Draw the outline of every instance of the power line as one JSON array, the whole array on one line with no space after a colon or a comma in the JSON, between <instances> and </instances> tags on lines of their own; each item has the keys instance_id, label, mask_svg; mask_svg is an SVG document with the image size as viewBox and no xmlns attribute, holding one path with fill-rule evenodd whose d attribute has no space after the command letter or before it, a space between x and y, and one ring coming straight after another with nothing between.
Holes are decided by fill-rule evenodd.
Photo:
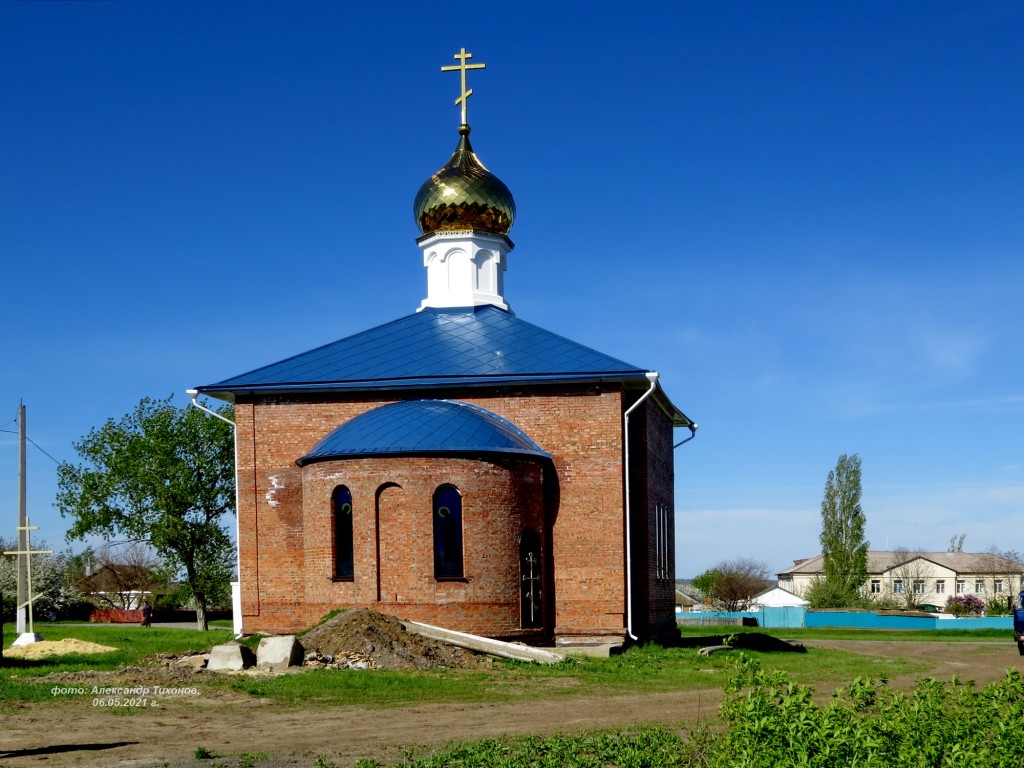
<instances>
[{"instance_id":1,"label":"power line","mask_svg":"<svg viewBox=\"0 0 1024 768\"><path fill-rule=\"evenodd\" d=\"M19 401L19 405L14 417L8 422L0 426L0 430L5 430L6 427L19 421L20 415L21 406L23 405L23 401Z\"/></svg>"},{"instance_id":2,"label":"power line","mask_svg":"<svg viewBox=\"0 0 1024 768\"><path fill-rule=\"evenodd\" d=\"M56 459L26 435L26 441L30 443L46 456L59 466L62 462ZM20 434L14 430L0 429L1 432L12 434Z\"/></svg>"}]
</instances>

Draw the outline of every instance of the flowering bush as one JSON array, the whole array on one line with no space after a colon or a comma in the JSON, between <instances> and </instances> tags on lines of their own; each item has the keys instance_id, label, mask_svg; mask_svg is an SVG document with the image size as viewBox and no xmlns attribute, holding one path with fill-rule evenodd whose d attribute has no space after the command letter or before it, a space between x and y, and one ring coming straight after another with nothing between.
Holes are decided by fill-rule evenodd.
<instances>
[{"instance_id":1,"label":"flowering bush","mask_svg":"<svg viewBox=\"0 0 1024 768\"><path fill-rule=\"evenodd\" d=\"M949 597L946 602L945 611L956 616L978 616L985 612L987 605L979 596L971 594L960 594Z\"/></svg>"},{"instance_id":2,"label":"flowering bush","mask_svg":"<svg viewBox=\"0 0 1024 768\"><path fill-rule=\"evenodd\" d=\"M69 552L54 554L37 554L31 556L31 576L33 597L33 611L35 619L49 621L72 616L75 609L83 601L77 589L69 584L67 576L71 557ZM0 557L0 593L4 600L1 610L7 614L5 621L13 621L17 590L17 558L13 557ZM5 540L0 536L0 552L18 549L16 539ZM45 541L35 540L30 543L34 549L47 549Z\"/></svg>"}]
</instances>

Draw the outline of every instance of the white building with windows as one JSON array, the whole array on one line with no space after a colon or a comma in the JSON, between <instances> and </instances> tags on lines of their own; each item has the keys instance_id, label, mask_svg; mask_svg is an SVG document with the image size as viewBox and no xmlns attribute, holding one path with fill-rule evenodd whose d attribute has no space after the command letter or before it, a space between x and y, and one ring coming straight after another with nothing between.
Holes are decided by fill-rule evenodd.
<instances>
[{"instance_id":1,"label":"white building with windows","mask_svg":"<svg viewBox=\"0 0 1024 768\"><path fill-rule=\"evenodd\" d=\"M943 607L950 596L957 594L974 594L987 601L993 598L1006 598L1024 587L1024 564L990 553L901 551L869 551L868 556L868 578L864 586L865 593L880 598L895 596L901 598L910 592L914 597L913 604ZM779 587L797 595L803 595L815 579L824 577L824 558L819 555L795 561L794 565L777 574Z\"/></svg>"}]
</instances>

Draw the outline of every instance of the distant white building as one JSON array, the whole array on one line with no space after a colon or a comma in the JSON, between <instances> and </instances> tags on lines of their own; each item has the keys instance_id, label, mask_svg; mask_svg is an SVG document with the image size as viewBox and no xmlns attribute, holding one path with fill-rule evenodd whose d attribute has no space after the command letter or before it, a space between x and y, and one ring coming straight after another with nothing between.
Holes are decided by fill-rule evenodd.
<instances>
[{"instance_id":1,"label":"distant white building","mask_svg":"<svg viewBox=\"0 0 1024 768\"><path fill-rule=\"evenodd\" d=\"M776 586L768 589L756 595L751 599L750 610L758 611L765 608L778 607L805 607L809 605L808 601L784 588Z\"/></svg>"},{"instance_id":2,"label":"distant white building","mask_svg":"<svg viewBox=\"0 0 1024 768\"><path fill-rule=\"evenodd\" d=\"M1006 598L1022 588L1024 565L997 555L985 553L889 551L870 551L868 555L868 576L863 589L870 596L903 598L908 594L912 595L914 604L944 606L949 596L957 594L974 594L987 601L992 598ZM796 595L804 595L814 579L824 577L824 561L821 555L795 561L793 566L778 573L778 587Z\"/></svg>"}]
</instances>

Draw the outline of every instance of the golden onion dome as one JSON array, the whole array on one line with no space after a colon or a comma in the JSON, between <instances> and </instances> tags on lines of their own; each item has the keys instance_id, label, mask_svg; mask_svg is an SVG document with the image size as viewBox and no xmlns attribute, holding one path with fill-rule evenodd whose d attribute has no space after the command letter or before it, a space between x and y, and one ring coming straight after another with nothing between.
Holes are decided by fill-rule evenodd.
<instances>
[{"instance_id":1,"label":"golden onion dome","mask_svg":"<svg viewBox=\"0 0 1024 768\"><path fill-rule=\"evenodd\" d=\"M421 186L414 201L414 215L422 234L427 235L440 231L472 230L507 236L515 217L515 204L510 191L504 183L484 167L475 154L469 141L470 127L464 124L459 127L460 141L448 163Z\"/></svg>"}]
</instances>

